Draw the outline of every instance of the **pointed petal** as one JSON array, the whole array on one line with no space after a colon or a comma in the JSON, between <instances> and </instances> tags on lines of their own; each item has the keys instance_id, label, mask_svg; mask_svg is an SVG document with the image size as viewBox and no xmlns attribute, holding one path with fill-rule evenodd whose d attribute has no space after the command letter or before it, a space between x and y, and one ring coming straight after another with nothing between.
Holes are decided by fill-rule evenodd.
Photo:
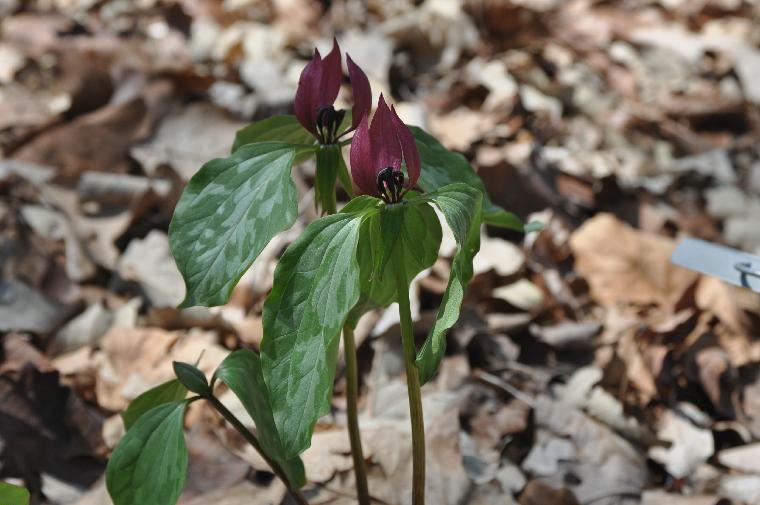
<instances>
[{"instance_id":1,"label":"pointed petal","mask_svg":"<svg viewBox=\"0 0 760 505\"><path fill-rule=\"evenodd\" d=\"M392 115L381 93L376 111L373 117L369 131L369 135L372 140L372 159L375 170L375 174L384 168L388 167L392 167L398 170L401 168L401 149L392 120Z\"/></svg>"},{"instance_id":2,"label":"pointed petal","mask_svg":"<svg viewBox=\"0 0 760 505\"><path fill-rule=\"evenodd\" d=\"M321 84L319 90L319 102L316 104L317 108L333 105L339 93L342 80L342 69L340 48L336 39L334 39L332 51L322 60L322 67Z\"/></svg>"},{"instance_id":3,"label":"pointed petal","mask_svg":"<svg viewBox=\"0 0 760 505\"><path fill-rule=\"evenodd\" d=\"M393 106L391 108L391 116L401 148L403 159L406 164L408 179L406 182L406 188L413 188L419 179L421 167L421 161L418 149L413 135L410 130L399 117L396 112Z\"/></svg>"},{"instance_id":4,"label":"pointed petal","mask_svg":"<svg viewBox=\"0 0 760 505\"><path fill-rule=\"evenodd\" d=\"M377 193L376 186L376 176L372 161L371 153L372 153L370 136L369 131L369 120L367 115L364 115L354 133L351 144L350 151L351 174L355 184L364 194L374 195Z\"/></svg>"},{"instance_id":5,"label":"pointed petal","mask_svg":"<svg viewBox=\"0 0 760 505\"><path fill-rule=\"evenodd\" d=\"M372 95L369 81L366 75L360 67L356 65L349 55L347 55L347 64L350 82L352 90L353 100L351 129L355 129L364 116L370 113L372 102Z\"/></svg>"},{"instance_id":6,"label":"pointed petal","mask_svg":"<svg viewBox=\"0 0 760 505\"><path fill-rule=\"evenodd\" d=\"M321 82L322 74L323 61L318 50L316 50L312 59L304 68L300 76L294 102L295 115L302 126L309 131L316 135L316 120L318 95Z\"/></svg>"}]
</instances>

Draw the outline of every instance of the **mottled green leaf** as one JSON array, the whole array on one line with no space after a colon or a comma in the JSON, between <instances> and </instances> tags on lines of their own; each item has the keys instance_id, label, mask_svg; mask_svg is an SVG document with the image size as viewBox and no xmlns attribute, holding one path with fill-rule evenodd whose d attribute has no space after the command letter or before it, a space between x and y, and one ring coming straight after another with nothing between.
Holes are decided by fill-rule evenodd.
<instances>
[{"instance_id":1,"label":"mottled green leaf","mask_svg":"<svg viewBox=\"0 0 760 505\"><path fill-rule=\"evenodd\" d=\"M114 451L108 465L106 472L106 485L114 505L173 505L177 502L185 482L187 471L188 455L183 432L183 421L187 401L181 401L157 406L142 415L121 440Z\"/></svg>"},{"instance_id":2,"label":"mottled green leaf","mask_svg":"<svg viewBox=\"0 0 760 505\"><path fill-rule=\"evenodd\" d=\"M286 456L274 421L269 393L264 380L259 356L255 352L246 349L236 351L228 355L215 372L215 376L224 383L233 391L255 423L259 441L267 456L278 463L282 468L293 488L301 488L305 483L305 473L303 464L299 456L291 457Z\"/></svg>"},{"instance_id":3,"label":"mottled green leaf","mask_svg":"<svg viewBox=\"0 0 760 505\"><path fill-rule=\"evenodd\" d=\"M421 173L418 183L426 192L431 192L450 184L457 183L464 183L481 191L483 195L482 213L484 222L490 224L520 231L524 231L523 223L517 216L492 203L487 193L484 183L462 155L448 150L433 137L417 126L410 126L416 141L422 162Z\"/></svg>"},{"instance_id":4,"label":"mottled green leaf","mask_svg":"<svg viewBox=\"0 0 760 505\"><path fill-rule=\"evenodd\" d=\"M29 491L25 488L4 482L0 482L0 504L5 505L29 505L30 497Z\"/></svg>"},{"instance_id":5,"label":"mottled green leaf","mask_svg":"<svg viewBox=\"0 0 760 505\"><path fill-rule=\"evenodd\" d=\"M138 419L146 412L159 405L176 402L184 399L187 395L188 390L179 380L173 379L157 386L143 393L133 400L125 411L121 415L126 430L129 430Z\"/></svg>"},{"instance_id":6,"label":"mottled green leaf","mask_svg":"<svg viewBox=\"0 0 760 505\"><path fill-rule=\"evenodd\" d=\"M266 383L270 392L275 421L287 456L295 456L307 448L317 419L328 412L334 377L340 331L348 313L359 299L359 269L356 257L356 250L362 221L375 204L371 199L359 199L368 206L362 209L363 203L353 204L349 210L314 221L286 251L278 263L274 275L274 286L264 306L263 316L264 336L261 359ZM359 206L359 211L349 211Z\"/></svg>"},{"instance_id":7,"label":"mottled green leaf","mask_svg":"<svg viewBox=\"0 0 760 505\"><path fill-rule=\"evenodd\" d=\"M436 318L435 323L418 355L416 362L420 372L420 379L423 384L432 378L444 354L446 345L446 333L458 320L466 287L473 275L472 262L480 247L480 233L482 192L465 184L451 184L425 196L442 211L457 241L457 253L453 259L449 282Z\"/></svg>"},{"instance_id":8,"label":"mottled green leaf","mask_svg":"<svg viewBox=\"0 0 760 505\"><path fill-rule=\"evenodd\" d=\"M295 146L303 146L315 144L315 140L311 133L302 127L294 115L277 115L266 119L252 123L237 132L234 141L232 148L233 153L243 146L248 144L271 141L283 142Z\"/></svg>"},{"instance_id":9,"label":"mottled green leaf","mask_svg":"<svg viewBox=\"0 0 760 505\"><path fill-rule=\"evenodd\" d=\"M297 194L289 173L295 154L295 149L279 141L244 145L229 157L210 161L189 181L176 208L169 230L170 246L178 267L185 280L187 291L182 307L197 305L212 306L226 303L232 289L269 241L278 233L290 227L297 217Z\"/></svg>"},{"instance_id":10,"label":"mottled green leaf","mask_svg":"<svg viewBox=\"0 0 760 505\"><path fill-rule=\"evenodd\" d=\"M361 315L375 308L386 307L397 300L396 277L390 255L399 254L399 244L404 250L404 269L408 283L423 270L430 267L437 260L442 236L440 223L434 211L426 201L419 199L415 201L407 201L403 205L386 208L383 212L369 215L363 222L357 255L361 272L361 295L359 303L352 309L348 321L351 326L355 325Z\"/></svg>"}]
</instances>

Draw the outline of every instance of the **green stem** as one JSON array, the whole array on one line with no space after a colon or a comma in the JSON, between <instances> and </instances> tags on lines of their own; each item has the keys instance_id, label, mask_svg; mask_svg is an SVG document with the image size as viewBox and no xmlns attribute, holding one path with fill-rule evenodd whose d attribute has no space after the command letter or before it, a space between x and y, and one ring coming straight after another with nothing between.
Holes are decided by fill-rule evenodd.
<instances>
[{"instance_id":1,"label":"green stem","mask_svg":"<svg viewBox=\"0 0 760 505\"><path fill-rule=\"evenodd\" d=\"M346 366L347 398L347 414L348 428L356 482L356 490L359 505L371 505L358 420L358 371L356 349L353 328L347 325L343 328L344 340L344 350ZM316 204L321 205L325 214L334 214L337 208L336 201L336 179L340 182L349 196L354 197L350 177L343 158L340 145L323 145L317 149L317 169L315 190Z\"/></svg>"},{"instance_id":2,"label":"green stem","mask_svg":"<svg viewBox=\"0 0 760 505\"><path fill-rule=\"evenodd\" d=\"M353 457L357 496L359 505L370 505L370 498L358 420L358 375L357 358L354 331L348 324L343 327L344 345L344 350L346 369L347 407L347 417L352 457Z\"/></svg>"},{"instance_id":3,"label":"green stem","mask_svg":"<svg viewBox=\"0 0 760 505\"><path fill-rule=\"evenodd\" d=\"M409 288L404 270L403 251L400 246L393 254L394 268L396 275L396 280L404 355L405 362L412 434L413 479L412 484L413 488L412 505L424 505L425 499L425 439L419 373L416 363L416 349L414 338L409 297Z\"/></svg>"},{"instance_id":4,"label":"green stem","mask_svg":"<svg viewBox=\"0 0 760 505\"><path fill-rule=\"evenodd\" d=\"M278 463L267 456L260 444L256 436L241 423L229 409L228 409L215 397L211 395L205 397L218 412L230 423L263 458L275 473L283 482L295 500L300 505L308 505L308 502L299 490L292 488L288 478Z\"/></svg>"},{"instance_id":5,"label":"green stem","mask_svg":"<svg viewBox=\"0 0 760 505\"><path fill-rule=\"evenodd\" d=\"M336 194L336 183L341 164L342 156L340 145L320 145L316 151L315 202L319 210L320 206L323 213L328 214L333 214L337 211Z\"/></svg>"}]
</instances>

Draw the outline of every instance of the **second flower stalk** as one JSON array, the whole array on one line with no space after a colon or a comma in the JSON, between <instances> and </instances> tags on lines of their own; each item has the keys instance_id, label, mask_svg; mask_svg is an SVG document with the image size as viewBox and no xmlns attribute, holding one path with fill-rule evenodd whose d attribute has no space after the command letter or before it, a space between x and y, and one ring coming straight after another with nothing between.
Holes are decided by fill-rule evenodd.
<instances>
[{"instance_id":1,"label":"second flower stalk","mask_svg":"<svg viewBox=\"0 0 760 505\"><path fill-rule=\"evenodd\" d=\"M350 125L344 126L345 111L333 108L342 82L341 53L336 40L331 51L324 59L316 50L312 60L304 69L300 78L294 106L298 121L318 140L315 200L326 215L337 212L335 189L338 180L350 196L355 192L380 198L388 205L400 204L409 190L415 187L420 174L420 157L412 133L381 95L373 119L369 119L372 99L369 82L363 71L347 55L347 67L354 101ZM423 505L425 486L425 447L419 375L415 362L416 351L409 308L408 283L404 270L403 251L398 250L393 259L400 313L412 427L413 465L413 505ZM346 324L343 329L346 370L347 421L356 479L357 500L360 505L371 505L358 419L358 366L353 328ZM341 152L340 138L355 130L350 151L351 173L349 177Z\"/></svg>"}]
</instances>

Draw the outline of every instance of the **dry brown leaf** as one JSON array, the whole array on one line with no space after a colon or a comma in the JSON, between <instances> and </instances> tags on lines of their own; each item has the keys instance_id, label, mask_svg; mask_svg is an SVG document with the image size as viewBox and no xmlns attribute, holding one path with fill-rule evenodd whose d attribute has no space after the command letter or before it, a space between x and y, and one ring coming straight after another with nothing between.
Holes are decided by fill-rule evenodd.
<instances>
[{"instance_id":1,"label":"dry brown leaf","mask_svg":"<svg viewBox=\"0 0 760 505\"><path fill-rule=\"evenodd\" d=\"M581 502L595 501L607 496L640 489L644 486L648 478L644 456L628 442L605 426L594 421L582 413L563 402L555 402L545 396L538 396L536 403L535 418L544 440L544 445L536 444L530 453L537 452L532 464L538 464L545 482L555 487L568 487ZM576 478L569 484L565 479L566 472L571 472ZM523 463L523 469L531 458L530 454Z\"/></svg>"},{"instance_id":2,"label":"dry brown leaf","mask_svg":"<svg viewBox=\"0 0 760 505\"><path fill-rule=\"evenodd\" d=\"M128 157L130 147L148 134L156 117L161 111L155 106L166 98L171 89L170 85L160 82L147 87L144 95L124 103L109 105L79 117L68 123L62 124L48 130L22 146L14 154L18 159L57 167L59 179L63 181L74 181L85 171L103 171L128 173L131 167Z\"/></svg>"},{"instance_id":3,"label":"dry brown leaf","mask_svg":"<svg viewBox=\"0 0 760 505\"><path fill-rule=\"evenodd\" d=\"M209 376L228 353L215 342L215 334L211 333L192 332L187 334L180 332L170 332L153 328L128 329L124 328L114 328L104 336L101 343L102 351L93 358L97 364L98 370L96 393L100 406L111 411L118 411L124 409L130 401L146 390L173 377L172 360L194 363L202 355L199 368Z\"/></svg>"},{"instance_id":4,"label":"dry brown leaf","mask_svg":"<svg viewBox=\"0 0 760 505\"><path fill-rule=\"evenodd\" d=\"M570 245L575 256L575 268L590 284L592 296L602 305L609 307L622 303L645 305L656 304L671 308L681 296L684 291L696 278L697 274L671 264L669 259L676 244L671 239L635 230L610 214L599 214L579 228L570 238Z\"/></svg>"},{"instance_id":5,"label":"dry brown leaf","mask_svg":"<svg viewBox=\"0 0 760 505\"><path fill-rule=\"evenodd\" d=\"M169 164L185 181L195 174L206 161L227 155L236 131L242 128L246 123L232 119L217 108L207 103L193 104L170 115L160 123L154 136L147 142L131 148L130 152L142 165L146 174L153 175L161 165Z\"/></svg>"},{"instance_id":6,"label":"dry brown leaf","mask_svg":"<svg viewBox=\"0 0 760 505\"><path fill-rule=\"evenodd\" d=\"M581 505L571 491L563 488L555 488L538 480L531 480L527 485L520 497L519 502L520 505L544 505L550 503L554 505Z\"/></svg>"},{"instance_id":7,"label":"dry brown leaf","mask_svg":"<svg viewBox=\"0 0 760 505\"><path fill-rule=\"evenodd\" d=\"M46 334L54 330L63 322L70 311L67 307L49 300L41 293L32 287L21 281L0 281L0 331L28 331L42 334Z\"/></svg>"},{"instance_id":8,"label":"dry brown leaf","mask_svg":"<svg viewBox=\"0 0 760 505\"><path fill-rule=\"evenodd\" d=\"M717 457L720 463L740 472L755 474L760 476L760 444L756 443L723 450L718 453Z\"/></svg>"},{"instance_id":9,"label":"dry brown leaf","mask_svg":"<svg viewBox=\"0 0 760 505\"><path fill-rule=\"evenodd\" d=\"M749 322L747 316L742 311L738 303L736 293L740 289L729 285L719 279L711 277L701 277L695 294L696 305L702 310L709 312L715 315L732 331L738 333L743 334L749 326Z\"/></svg>"},{"instance_id":10,"label":"dry brown leaf","mask_svg":"<svg viewBox=\"0 0 760 505\"><path fill-rule=\"evenodd\" d=\"M664 491L645 491L642 496L641 505L723 505L723 500L716 496L687 496L663 492Z\"/></svg>"},{"instance_id":11,"label":"dry brown leaf","mask_svg":"<svg viewBox=\"0 0 760 505\"><path fill-rule=\"evenodd\" d=\"M185 284L172 255L170 249L168 236L164 232L157 230L152 230L143 239L133 239L119 260L118 270L119 274L123 279L137 282L143 289L147 297L155 307L176 307L185 297Z\"/></svg>"},{"instance_id":12,"label":"dry brown leaf","mask_svg":"<svg viewBox=\"0 0 760 505\"><path fill-rule=\"evenodd\" d=\"M41 92L35 92L17 84L12 84L0 87L0 130L12 129L16 131L17 140L21 137L50 125L60 113L67 109L70 102L67 96Z\"/></svg>"},{"instance_id":13,"label":"dry brown leaf","mask_svg":"<svg viewBox=\"0 0 760 505\"><path fill-rule=\"evenodd\" d=\"M250 482L244 482L228 488L226 487L194 498L186 502L185 505L207 505L211 503L218 505L279 505L285 496L286 492L285 486L276 480L270 484L265 486L254 484ZM89 503L80 505L91 505Z\"/></svg>"},{"instance_id":14,"label":"dry brown leaf","mask_svg":"<svg viewBox=\"0 0 760 505\"><path fill-rule=\"evenodd\" d=\"M434 116L430 118L431 129L441 143L450 149L462 151L467 150L474 141L492 129L496 123L495 118L487 115L464 108L459 108L445 116Z\"/></svg>"},{"instance_id":15,"label":"dry brown leaf","mask_svg":"<svg viewBox=\"0 0 760 505\"><path fill-rule=\"evenodd\" d=\"M669 474L677 478L684 478L688 476L700 465L714 454L714 440L711 432L696 426L686 418L671 411L666 411L661 419L657 438L671 443L670 447L652 447L649 451L650 457L664 465Z\"/></svg>"}]
</instances>

